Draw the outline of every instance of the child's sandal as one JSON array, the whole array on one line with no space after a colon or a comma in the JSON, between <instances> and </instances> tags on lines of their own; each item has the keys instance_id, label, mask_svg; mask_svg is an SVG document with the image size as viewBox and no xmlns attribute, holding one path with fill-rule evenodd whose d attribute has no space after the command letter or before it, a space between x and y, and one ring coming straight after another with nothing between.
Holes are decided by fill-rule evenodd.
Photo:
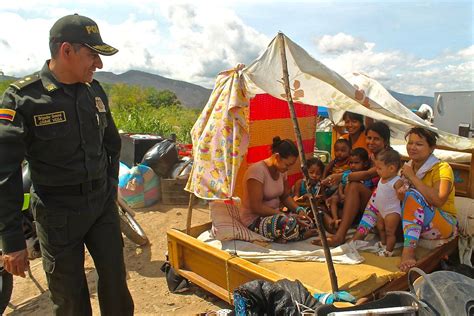
<instances>
[{"instance_id":1,"label":"child's sandal","mask_svg":"<svg viewBox=\"0 0 474 316\"><path fill-rule=\"evenodd\" d=\"M393 255L393 251L388 251L385 249L381 249L383 250L378 251L377 255L383 257L392 257Z\"/></svg>"}]
</instances>

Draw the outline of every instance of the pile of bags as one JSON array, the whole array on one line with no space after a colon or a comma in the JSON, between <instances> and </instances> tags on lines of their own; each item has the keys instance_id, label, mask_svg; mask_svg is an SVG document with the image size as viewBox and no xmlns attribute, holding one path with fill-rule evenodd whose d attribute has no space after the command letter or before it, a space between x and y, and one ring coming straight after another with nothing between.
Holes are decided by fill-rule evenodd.
<instances>
[{"instance_id":1,"label":"pile of bags","mask_svg":"<svg viewBox=\"0 0 474 316\"><path fill-rule=\"evenodd\" d=\"M157 143L146 152L140 164L130 168L126 165L120 162L119 181L119 195L131 208L139 208L148 207L158 202L161 198L160 178L184 179L189 176L192 166L192 159L188 157L179 158L177 145L173 140L165 139Z\"/></svg>"}]
</instances>

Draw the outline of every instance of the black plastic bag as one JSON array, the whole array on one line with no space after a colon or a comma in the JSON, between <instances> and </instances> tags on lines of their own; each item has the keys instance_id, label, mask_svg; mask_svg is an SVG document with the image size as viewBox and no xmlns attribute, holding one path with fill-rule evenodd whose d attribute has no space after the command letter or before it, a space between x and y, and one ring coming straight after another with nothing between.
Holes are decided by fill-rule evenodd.
<instances>
[{"instance_id":1,"label":"black plastic bag","mask_svg":"<svg viewBox=\"0 0 474 316\"><path fill-rule=\"evenodd\" d=\"M168 177L169 174L173 165L179 161L178 155L178 151L176 145L172 140L167 139L156 144L151 148L147 151L142 160L141 163L153 169L156 174L164 178Z\"/></svg>"},{"instance_id":2,"label":"black plastic bag","mask_svg":"<svg viewBox=\"0 0 474 316\"><path fill-rule=\"evenodd\" d=\"M455 256L450 256L447 260L443 258L440 262L441 269L443 270L456 272L466 276L474 279L474 268L464 264L461 264L459 260L458 252L454 252Z\"/></svg>"},{"instance_id":3,"label":"black plastic bag","mask_svg":"<svg viewBox=\"0 0 474 316\"><path fill-rule=\"evenodd\" d=\"M263 280L257 280L251 281L237 288L234 292L234 300L238 297L245 302L245 311L246 315L300 315L297 304L302 304L306 307L314 310L321 305L298 280L294 281L285 279L275 282L275 283Z\"/></svg>"},{"instance_id":4,"label":"black plastic bag","mask_svg":"<svg viewBox=\"0 0 474 316\"><path fill-rule=\"evenodd\" d=\"M170 292L173 293L179 293L185 291L189 288L189 284L188 280L177 274L173 268L171 267L170 263L166 261L161 267L161 271L165 273L167 285Z\"/></svg>"}]
</instances>

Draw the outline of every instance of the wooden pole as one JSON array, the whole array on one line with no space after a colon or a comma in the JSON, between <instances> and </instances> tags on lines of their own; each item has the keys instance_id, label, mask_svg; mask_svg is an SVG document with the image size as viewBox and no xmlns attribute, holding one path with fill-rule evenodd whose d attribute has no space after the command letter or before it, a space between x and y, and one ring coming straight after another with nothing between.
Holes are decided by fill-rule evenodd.
<instances>
[{"instance_id":1,"label":"wooden pole","mask_svg":"<svg viewBox=\"0 0 474 316\"><path fill-rule=\"evenodd\" d=\"M337 293L338 289L337 278L334 267L329 247L328 245L322 220L323 212L318 210L316 204L316 197L309 186L309 177L303 145L301 134L297 120L290 88L289 78L286 55L284 34L280 32L278 36L280 42L283 73L283 79L286 96L292 120L298 146L301 164L301 168L303 173L307 192L310 192L312 196L310 199L311 208L315 219L319 235L321 239L325 257L331 282L332 291Z\"/></svg>"},{"instance_id":2,"label":"wooden pole","mask_svg":"<svg viewBox=\"0 0 474 316\"><path fill-rule=\"evenodd\" d=\"M190 231L192 219L192 214L194 202L195 197L194 193L190 193L188 208L187 215L186 230L186 234L190 235Z\"/></svg>"},{"instance_id":3,"label":"wooden pole","mask_svg":"<svg viewBox=\"0 0 474 316\"><path fill-rule=\"evenodd\" d=\"M468 177L469 181L467 188L467 196L472 199L474 199L474 149L472 149L471 152L471 157L470 168Z\"/></svg>"}]
</instances>

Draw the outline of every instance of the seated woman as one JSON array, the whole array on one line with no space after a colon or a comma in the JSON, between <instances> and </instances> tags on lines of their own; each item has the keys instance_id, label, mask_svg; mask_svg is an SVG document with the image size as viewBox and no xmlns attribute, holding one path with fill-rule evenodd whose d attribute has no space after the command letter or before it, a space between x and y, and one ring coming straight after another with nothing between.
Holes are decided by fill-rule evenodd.
<instances>
[{"instance_id":1,"label":"seated woman","mask_svg":"<svg viewBox=\"0 0 474 316\"><path fill-rule=\"evenodd\" d=\"M390 147L390 129L384 122L375 122L368 126L365 133L367 146L371 160L371 166L368 170L353 172L345 175L343 178L341 174L334 174L329 176L325 179L323 179L322 184L330 186L337 184L342 180L346 183L345 196L341 220L336 232L333 236L328 236L328 242L329 246L337 246L345 242L346 233L354 221L359 222L360 216L364 210L374 189L369 189L362 181L372 179L373 184L378 183L378 177L374 161L374 157L382 150Z\"/></svg>"},{"instance_id":2,"label":"seated woman","mask_svg":"<svg viewBox=\"0 0 474 316\"><path fill-rule=\"evenodd\" d=\"M368 150L366 140L364 120L364 116L353 112L345 111L342 117L344 123L344 127L347 133L343 134L341 138L343 138L349 141L350 148L353 149L361 147ZM335 156L335 152L333 147L332 154L332 160Z\"/></svg>"},{"instance_id":3,"label":"seated woman","mask_svg":"<svg viewBox=\"0 0 474 316\"><path fill-rule=\"evenodd\" d=\"M244 177L244 190L241 211L241 219L242 223L252 230L268 238L278 242L295 241L302 240L316 235L317 231L309 218L308 218L304 207L298 206L289 193L290 192L287 180L287 172L292 165L296 162L298 155L298 150L294 142L288 139L281 140L278 136L273 138L273 143L271 147L271 156L250 166L247 170ZM280 210L280 203L287 207L288 212L284 212Z\"/></svg>"},{"instance_id":4,"label":"seated woman","mask_svg":"<svg viewBox=\"0 0 474 316\"><path fill-rule=\"evenodd\" d=\"M408 131L406 135L407 143L407 151L410 161L402 167L402 175L409 183L398 190L399 197L404 197L402 208L402 220L404 240L401 262L399 266L402 271L407 271L416 264L415 251L419 238L432 239L444 239L457 235L457 229L456 210L454 202L455 191L453 170L449 164L438 159L433 155L438 135L424 128L416 127Z\"/></svg>"}]
</instances>

